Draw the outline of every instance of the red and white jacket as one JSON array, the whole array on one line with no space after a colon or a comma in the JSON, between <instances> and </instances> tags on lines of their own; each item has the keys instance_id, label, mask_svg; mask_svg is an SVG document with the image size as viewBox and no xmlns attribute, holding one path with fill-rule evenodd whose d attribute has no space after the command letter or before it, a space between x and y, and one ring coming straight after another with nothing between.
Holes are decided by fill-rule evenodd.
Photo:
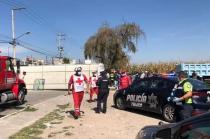
<instances>
[{"instance_id":1,"label":"red and white jacket","mask_svg":"<svg viewBox=\"0 0 210 139\"><path fill-rule=\"evenodd\" d=\"M83 75L78 76L74 75L71 75L69 82L69 86L70 85L72 84L73 86L73 88L72 88L74 92L81 92L85 90L85 82L89 82L88 81L86 76L82 74Z\"/></svg>"},{"instance_id":2,"label":"red and white jacket","mask_svg":"<svg viewBox=\"0 0 210 139\"><path fill-rule=\"evenodd\" d=\"M98 79L97 77L93 77L93 76L89 78L89 83L91 88L96 88L97 87L96 83Z\"/></svg>"},{"instance_id":3,"label":"red and white jacket","mask_svg":"<svg viewBox=\"0 0 210 139\"><path fill-rule=\"evenodd\" d=\"M127 75L123 76L120 78L119 84L119 88L122 89L127 88L131 83L131 78Z\"/></svg>"}]
</instances>

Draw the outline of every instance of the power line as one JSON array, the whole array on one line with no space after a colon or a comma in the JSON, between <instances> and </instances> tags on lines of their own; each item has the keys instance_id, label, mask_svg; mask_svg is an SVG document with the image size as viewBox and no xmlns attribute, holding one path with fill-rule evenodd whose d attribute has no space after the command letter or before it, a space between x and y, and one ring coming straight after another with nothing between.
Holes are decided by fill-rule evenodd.
<instances>
[{"instance_id":1,"label":"power line","mask_svg":"<svg viewBox=\"0 0 210 139\"><path fill-rule=\"evenodd\" d=\"M56 53L57 52L53 52L48 50L43 49L43 48L32 45L30 43L23 41L19 41L17 42L21 42L17 44L20 45L20 43L23 44L25 44L29 46L37 48L45 52L46 53L54 53L56 55L54 55L53 56L57 55L56 54ZM12 41L11 37L9 37L5 35L0 34L0 36L3 36L9 39L7 40L0 40L0 43L11 43L11 39ZM47 55L51 55L53 54L49 54ZM32 49L31 47L30 50ZM38 51L37 49L36 51Z\"/></svg>"},{"instance_id":2,"label":"power line","mask_svg":"<svg viewBox=\"0 0 210 139\"><path fill-rule=\"evenodd\" d=\"M48 24L46 20L37 14L30 8L29 8L22 3L8 0L0 0L0 2L1 2L12 7L13 8L23 7L23 6L28 8L26 9L28 10L27 11L23 13L23 14L35 23L39 25L44 25L50 29L53 33L56 33L55 29ZM31 45L25 42L21 41L18 41L22 43L23 44L18 43L18 45L24 48L40 54L47 55L56 56L51 54L46 54L50 52L41 48L38 48L45 52L42 52L40 51L27 46L23 45L24 43L30 45L31 47ZM12 42L10 41L0 40L3 42L1 43L5 43ZM5 36L10 40L11 40L11 37ZM37 48L39 47L35 47Z\"/></svg>"},{"instance_id":3,"label":"power line","mask_svg":"<svg viewBox=\"0 0 210 139\"><path fill-rule=\"evenodd\" d=\"M24 45L23 44L19 44L18 42L18 45L24 48L32 51L46 56L50 56L54 57L54 55L48 54L44 52L39 51L32 48Z\"/></svg>"},{"instance_id":4,"label":"power line","mask_svg":"<svg viewBox=\"0 0 210 139\"><path fill-rule=\"evenodd\" d=\"M54 54L55 57L56 53L57 52L51 52L53 51L46 50L40 47L35 46L27 42L23 41L18 41L22 44L25 44L29 46L37 48L45 52L45 53L49 53Z\"/></svg>"},{"instance_id":5,"label":"power line","mask_svg":"<svg viewBox=\"0 0 210 139\"><path fill-rule=\"evenodd\" d=\"M24 4L20 2L16 2L11 0L0 0L0 2L1 2L14 8L23 7L27 7L27 8L24 12L23 10L23 14L33 22L39 25L41 25L45 27L46 28L51 29L49 30L56 34L57 34L58 31L50 24L49 24L47 20L38 14L32 9ZM63 57L63 51L64 51L62 42L65 38L64 39L64 34L60 35L58 33L58 39L59 37L58 42L59 40L58 48L59 54L58 54L60 58ZM38 48L45 52L42 52L34 49L30 47L27 47L23 45L18 44L21 46L29 50L42 54L46 55L46 52L48 53L50 52L41 48ZM28 44L22 41L18 41L23 43L26 44ZM31 46L30 43L29 45ZM37 48L39 47L35 47Z\"/></svg>"},{"instance_id":6,"label":"power line","mask_svg":"<svg viewBox=\"0 0 210 139\"><path fill-rule=\"evenodd\" d=\"M0 39L0 43L9 43L9 41L1 40Z\"/></svg>"},{"instance_id":7,"label":"power line","mask_svg":"<svg viewBox=\"0 0 210 139\"><path fill-rule=\"evenodd\" d=\"M6 38L6 40L2 39L1 38L0 43L9 43L10 41L8 40L12 40L12 38L6 35L0 34L1 37L2 35L2 38Z\"/></svg>"},{"instance_id":8,"label":"power line","mask_svg":"<svg viewBox=\"0 0 210 139\"><path fill-rule=\"evenodd\" d=\"M0 0L0 2L4 3L4 4L14 7L12 8L17 8L17 6L12 4L9 2L4 0Z\"/></svg>"},{"instance_id":9,"label":"power line","mask_svg":"<svg viewBox=\"0 0 210 139\"><path fill-rule=\"evenodd\" d=\"M33 22L36 24L40 25L44 24L42 23L41 22L38 18L34 16L29 13L29 10L27 10L28 8L27 6L27 9L24 10L28 12L23 12L23 14ZM21 4L21 5L13 1L5 0L4 1L0 1L1 2L14 8L22 7L26 7L24 4Z\"/></svg>"},{"instance_id":10,"label":"power line","mask_svg":"<svg viewBox=\"0 0 210 139\"><path fill-rule=\"evenodd\" d=\"M43 49L39 47L35 47L41 49L42 51L34 49L30 47L29 46L31 44L21 41L17 42L16 41L16 45L20 46L31 51L36 52L40 54L42 54L46 56L50 56L55 57L55 55L49 53L54 53L56 52L51 52ZM6 43L11 44L14 42L10 41L0 40L0 43ZM26 45L24 45L25 43ZM28 46L26 46L27 44Z\"/></svg>"},{"instance_id":11,"label":"power line","mask_svg":"<svg viewBox=\"0 0 210 139\"><path fill-rule=\"evenodd\" d=\"M31 8L20 2L16 2L11 0L8 0L4 1L0 1L10 6L17 7L27 7L27 8L24 13L26 14L23 14L35 23L39 25L42 25L49 29L54 33L60 32L56 30L58 29L56 29L50 24L49 23L46 19L38 14Z\"/></svg>"},{"instance_id":12,"label":"power line","mask_svg":"<svg viewBox=\"0 0 210 139\"><path fill-rule=\"evenodd\" d=\"M6 35L2 34L0 34L0 37L1 35L3 39L4 38L11 40L12 38Z\"/></svg>"}]
</instances>

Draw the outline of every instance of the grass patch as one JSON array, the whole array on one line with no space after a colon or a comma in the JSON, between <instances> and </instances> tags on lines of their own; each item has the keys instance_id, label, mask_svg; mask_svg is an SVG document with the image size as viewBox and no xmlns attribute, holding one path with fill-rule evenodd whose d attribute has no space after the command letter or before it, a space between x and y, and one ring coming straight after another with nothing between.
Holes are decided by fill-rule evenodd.
<instances>
[{"instance_id":1,"label":"grass patch","mask_svg":"<svg viewBox=\"0 0 210 139\"><path fill-rule=\"evenodd\" d=\"M62 110L63 110L69 107L71 105L67 104L63 104L65 105L57 105L58 108Z\"/></svg>"},{"instance_id":2,"label":"grass patch","mask_svg":"<svg viewBox=\"0 0 210 139\"><path fill-rule=\"evenodd\" d=\"M66 136L72 136L74 134L70 132L66 132L65 135Z\"/></svg>"},{"instance_id":3,"label":"grass patch","mask_svg":"<svg viewBox=\"0 0 210 139\"><path fill-rule=\"evenodd\" d=\"M33 112L39 110L30 106L28 106L23 110L26 112Z\"/></svg>"},{"instance_id":4,"label":"grass patch","mask_svg":"<svg viewBox=\"0 0 210 139\"><path fill-rule=\"evenodd\" d=\"M51 132L48 136L49 138L54 137L58 134L61 134L67 132L69 130L61 130L63 131Z\"/></svg>"},{"instance_id":5,"label":"grass patch","mask_svg":"<svg viewBox=\"0 0 210 139\"><path fill-rule=\"evenodd\" d=\"M67 127L63 127L63 129L68 129L72 128L73 129L75 127L71 126L65 126Z\"/></svg>"},{"instance_id":6,"label":"grass patch","mask_svg":"<svg viewBox=\"0 0 210 139\"><path fill-rule=\"evenodd\" d=\"M48 123L54 120L63 120L64 116L59 115L58 111L57 109L52 112L48 114L44 117L35 122L33 125L26 127L21 130L17 133L9 137L9 139L41 139L40 137L36 137L41 134L42 134L44 129L48 127L44 124L47 123Z\"/></svg>"},{"instance_id":7,"label":"grass patch","mask_svg":"<svg viewBox=\"0 0 210 139\"><path fill-rule=\"evenodd\" d=\"M30 138L26 137L19 137L18 139L44 139L40 137L33 137L31 136ZM11 139L16 139L18 138L8 138Z\"/></svg>"},{"instance_id":8,"label":"grass patch","mask_svg":"<svg viewBox=\"0 0 210 139\"><path fill-rule=\"evenodd\" d=\"M61 124L63 122L60 121L56 121L58 122L50 122L50 124Z\"/></svg>"}]
</instances>

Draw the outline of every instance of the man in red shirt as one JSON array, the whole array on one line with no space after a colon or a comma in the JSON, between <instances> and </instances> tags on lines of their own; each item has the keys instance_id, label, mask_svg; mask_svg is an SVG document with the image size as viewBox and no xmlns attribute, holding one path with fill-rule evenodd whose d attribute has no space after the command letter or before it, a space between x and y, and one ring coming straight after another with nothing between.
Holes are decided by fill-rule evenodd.
<instances>
[{"instance_id":1,"label":"man in red shirt","mask_svg":"<svg viewBox=\"0 0 210 139\"><path fill-rule=\"evenodd\" d=\"M75 68L75 74L73 75L71 75L69 82L68 89L68 93L70 96L70 89L72 89L73 98L74 104L74 118L77 119L80 115L80 109L81 103L83 99L85 87L84 87L86 82L87 84L88 82L87 78L84 74L80 73L82 72L82 68L81 67Z\"/></svg>"},{"instance_id":2,"label":"man in red shirt","mask_svg":"<svg viewBox=\"0 0 210 139\"><path fill-rule=\"evenodd\" d=\"M131 79L124 70L121 74L119 85L119 89L123 89L128 87L131 83Z\"/></svg>"},{"instance_id":3,"label":"man in red shirt","mask_svg":"<svg viewBox=\"0 0 210 139\"><path fill-rule=\"evenodd\" d=\"M89 102L92 102L93 100L92 98L95 92L96 96L98 93L98 88L96 84L96 83L98 79L96 75L96 72L92 72L93 75L89 78L90 92L90 97Z\"/></svg>"}]
</instances>

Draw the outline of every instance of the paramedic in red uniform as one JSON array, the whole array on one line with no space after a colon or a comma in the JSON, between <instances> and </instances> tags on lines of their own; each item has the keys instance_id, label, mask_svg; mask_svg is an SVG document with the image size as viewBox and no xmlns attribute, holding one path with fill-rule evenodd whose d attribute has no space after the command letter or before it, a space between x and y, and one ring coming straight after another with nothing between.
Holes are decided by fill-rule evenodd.
<instances>
[{"instance_id":1,"label":"paramedic in red uniform","mask_svg":"<svg viewBox=\"0 0 210 139\"><path fill-rule=\"evenodd\" d=\"M81 103L83 99L85 87L85 83L88 83L87 77L83 74L80 72L82 72L82 68L80 67L76 68L75 69L75 74L73 75L71 75L69 82L68 89L68 93L70 96L70 89L72 89L73 98L74 104L74 118L77 119L80 115L80 109Z\"/></svg>"},{"instance_id":2,"label":"paramedic in red uniform","mask_svg":"<svg viewBox=\"0 0 210 139\"><path fill-rule=\"evenodd\" d=\"M98 79L96 75L96 72L92 72L93 75L89 78L90 92L90 97L89 102L93 102L93 98L92 98L95 93L97 96L98 92L98 86L97 88L96 83Z\"/></svg>"},{"instance_id":3,"label":"paramedic in red uniform","mask_svg":"<svg viewBox=\"0 0 210 139\"><path fill-rule=\"evenodd\" d=\"M119 89L123 89L128 87L131 83L131 79L124 70L121 74L121 75L119 83Z\"/></svg>"}]
</instances>

